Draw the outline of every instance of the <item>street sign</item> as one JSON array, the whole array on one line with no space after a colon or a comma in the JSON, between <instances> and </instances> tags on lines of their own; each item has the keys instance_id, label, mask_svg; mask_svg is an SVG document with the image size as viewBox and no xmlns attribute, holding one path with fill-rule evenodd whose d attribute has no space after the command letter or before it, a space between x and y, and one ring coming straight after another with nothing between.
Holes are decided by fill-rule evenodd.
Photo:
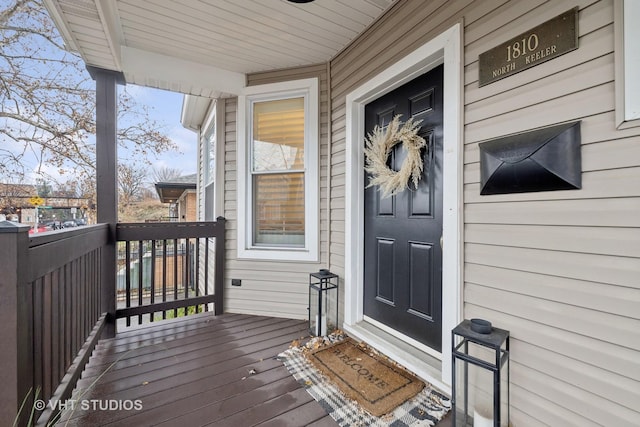
<instances>
[{"instance_id":1,"label":"street sign","mask_svg":"<svg viewBox=\"0 0 640 427\"><path fill-rule=\"evenodd\" d=\"M42 205L44 203L44 199L38 196L34 196L29 198L29 203L37 207L38 206Z\"/></svg>"}]
</instances>

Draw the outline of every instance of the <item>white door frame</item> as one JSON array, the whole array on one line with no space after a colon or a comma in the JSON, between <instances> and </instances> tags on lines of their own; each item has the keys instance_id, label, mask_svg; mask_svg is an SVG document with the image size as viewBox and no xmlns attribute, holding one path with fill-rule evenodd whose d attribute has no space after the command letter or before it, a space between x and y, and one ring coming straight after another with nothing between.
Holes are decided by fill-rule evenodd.
<instances>
[{"instance_id":1,"label":"white door frame","mask_svg":"<svg viewBox=\"0 0 640 427\"><path fill-rule=\"evenodd\" d=\"M364 215L364 112L366 104L439 65L444 64L443 94L444 98L443 127L443 231L442 350L441 357L442 363L441 378L424 378L449 391L451 375L451 330L461 321L462 305L462 252L463 248L462 227L463 190L462 185L463 146L462 142L463 84L462 25L458 23L375 76L347 95L346 100L346 189L345 266L345 312L344 329L348 332L357 330L357 324L365 320L363 315Z\"/></svg>"}]
</instances>

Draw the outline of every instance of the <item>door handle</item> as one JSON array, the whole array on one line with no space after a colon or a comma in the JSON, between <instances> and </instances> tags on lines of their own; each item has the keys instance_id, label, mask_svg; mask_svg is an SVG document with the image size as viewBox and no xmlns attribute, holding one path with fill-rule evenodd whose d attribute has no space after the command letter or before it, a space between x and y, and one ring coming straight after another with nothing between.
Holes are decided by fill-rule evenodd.
<instances>
[{"instance_id":1,"label":"door handle","mask_svg":"<svg viewBox=\"0 0 640 427\"><path fill-rule=\"evenodd\" d=\"M441 236L440 239L440 244L442 250L443 248L443 236Z\"/></svg>"}]
</instances>

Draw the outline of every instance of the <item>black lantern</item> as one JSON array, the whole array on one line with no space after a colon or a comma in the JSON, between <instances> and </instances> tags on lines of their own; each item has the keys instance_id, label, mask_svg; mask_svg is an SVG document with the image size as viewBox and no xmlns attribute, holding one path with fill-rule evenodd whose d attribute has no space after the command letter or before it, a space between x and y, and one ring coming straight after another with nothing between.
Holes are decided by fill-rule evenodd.
<instances>
[{"instance_id":1,"label":"black lantern","mask_svg":"<svg viewBox=\"0 0 640 427\"><path fill-rule=\"evenodd\" d=\"M509 331L493 327L490 322L480 319L472 319L463 321L452 330L452 397L453 423L454 427L462 426L485 427L492 427L509 426Z\"/></svg>"},{"instance_id":2,"label":"black lantern","mask_svg":"<svg viewBox=\"0 0 640 427\"><path fill-rule=\"evenodd\" d=\"M339 276L326 269L321 269L319 272L310 274L309 285L309 305L308 309L309 323L309 330L311 335L322 336L329 334L338 327L338 284Z\"/></svg>"}]
</instances>

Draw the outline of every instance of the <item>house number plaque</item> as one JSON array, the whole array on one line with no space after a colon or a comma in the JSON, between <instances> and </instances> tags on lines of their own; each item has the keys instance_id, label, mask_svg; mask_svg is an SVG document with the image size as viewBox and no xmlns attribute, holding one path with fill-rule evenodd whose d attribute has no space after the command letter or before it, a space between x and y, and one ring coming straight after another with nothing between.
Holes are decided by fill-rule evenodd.
<instances>
[{"instance_id":1,"label":"house number plaque","mask_svg":"<svg viewBox=\"0 0 640 427\"><path fill-rule=\"evenodd\" d=\"M578 32L577 28L578 16L578 6L568 11L479 55L479 86L483 86L557 57L578 48Z\"/></svg>"}]
</instances>

